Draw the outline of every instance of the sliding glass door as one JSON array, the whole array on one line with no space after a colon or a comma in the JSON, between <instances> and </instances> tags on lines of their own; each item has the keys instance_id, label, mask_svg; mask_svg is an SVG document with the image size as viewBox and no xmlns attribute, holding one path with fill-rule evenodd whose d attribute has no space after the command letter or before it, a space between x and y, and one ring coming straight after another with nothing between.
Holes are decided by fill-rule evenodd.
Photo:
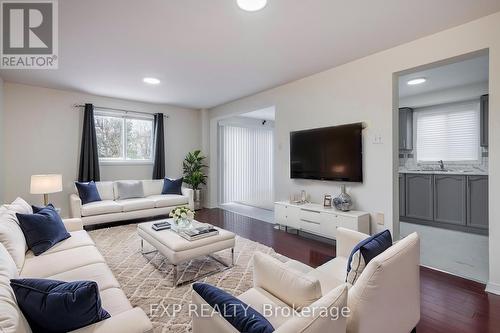
<instances>
[{"instance_id":1,"label":"sliding glass door","mask_svg":"<svg viewBox=\"0 0 500 333\"><path fill-rule=\"evenodd\" d=\"M221 204L235 202L266 209L272 209L273 205L273 151L274 133L273 128L267 127L235 125L219 123L219 130L220 181L219 200Z\"/></svg>"}]
</instances>

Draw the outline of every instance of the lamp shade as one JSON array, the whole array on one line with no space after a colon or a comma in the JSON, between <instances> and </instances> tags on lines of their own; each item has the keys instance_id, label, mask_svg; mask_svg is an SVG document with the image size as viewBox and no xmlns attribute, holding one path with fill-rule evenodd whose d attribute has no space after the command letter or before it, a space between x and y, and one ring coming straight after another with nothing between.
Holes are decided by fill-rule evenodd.
<instances>
[{"instance_id":1,"label":"lamp shade","mask_svg":"<svg viewBox=\"0 0 500 333\"><path fill-rule=\"evenodd\" d=\"M51 174L47 175L32 175L31 177L30 194L46 194L60 192L62 191L62 175L58 174Z\"/></svg>"}]
</instances>

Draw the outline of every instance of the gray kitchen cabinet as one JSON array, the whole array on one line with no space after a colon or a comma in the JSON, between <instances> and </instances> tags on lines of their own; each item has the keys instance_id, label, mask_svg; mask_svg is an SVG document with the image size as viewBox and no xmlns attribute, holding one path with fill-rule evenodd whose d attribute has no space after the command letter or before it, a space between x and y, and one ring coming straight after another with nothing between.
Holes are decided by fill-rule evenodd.
<instances>
[{"instance_id":1,"label":"gray kitchen cabinet","mask_svg":"<svg viewBox=\"0 0 500 333\"><path fill-rule=\"evenodd\" d=\"M466 192L467 186L467 179L465 176L455 175L434 175L434 221L438 223L448 223L460 225L466 225L467 218L466 201L467 196Z\"/></svg>"},{"instance_id":2,"label":"gray kitchen cabinet","mask_svg":"<svg viewBox=\"0 0 500 333\"><path fill-rule=\"evenodd\" d=\"M432 221L433 219L433 176L429 174L406 174L406 212L405 216L411 218Z\"/></svg>"},{"instance_id":3,"label":"gray kitchen cabinet","mask_svg":"<svg viewBox=\"0 0 500 333\"><path fill-rule=\"evenodd\" d=\"M399 150L413 150L413 109L404 107L399 109Z\"/></svg>"},{"instance_id":4,"label":"gray kitchen cabinet","mask_svg":"<svg viewBox=\"0 0 500 333\"><path fill-rule=\"evenodd\" d=\"M483 95L480 99L480 146L483 147L488 147L488 136L489 132L488 128L489 118L489 95Z\"/></svg>"},{"instance_id":5,"label":"gray kitchen cabinet","mask_svg":"<svg viewBox=\"0 0 500 333\"><path fill-rule=\"evenodd\" d=\"M467 226L483 229L488 229L488 176L468 176L467 187Z\"/></svg>"},{"instance_id":6,"label":"gray kitchen cabinet","mask_svg":"<svg viewBox=\"0 0 500 333\"><path fill-rule=\"evenodd\" d=\"M406 207L405 201L406 203L405 178L405 174L399 174L399 215L401 216L405 216L406 214Z\"/></svg>"}]
</instances>

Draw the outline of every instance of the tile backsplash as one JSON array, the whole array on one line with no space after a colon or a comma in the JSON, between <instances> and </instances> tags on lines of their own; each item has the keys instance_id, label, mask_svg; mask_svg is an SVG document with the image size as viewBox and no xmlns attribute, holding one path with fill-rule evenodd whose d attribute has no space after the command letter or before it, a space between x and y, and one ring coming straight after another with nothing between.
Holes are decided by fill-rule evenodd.
<instances>
[{"instance_id":1,"label":"tile backsplash","mask_svg":"<svg viewBox=\"0 0 500 333\"><path fill-rule=\"evenodd\" d=\"M454 169L469 169L472 164L484 170L488 170L488 148L483 147L481 148L479 164L471 162L472 163L462 162L446 162L445 160L445 165L452 165ZM414 168L419 166L419 163L416 161L415 156L413 151L399 151L399 167L409 169ZM430 162L425 162L425 166L432 166L439 167L438 161L437 163Z\"/></svg>"}]
</instances>

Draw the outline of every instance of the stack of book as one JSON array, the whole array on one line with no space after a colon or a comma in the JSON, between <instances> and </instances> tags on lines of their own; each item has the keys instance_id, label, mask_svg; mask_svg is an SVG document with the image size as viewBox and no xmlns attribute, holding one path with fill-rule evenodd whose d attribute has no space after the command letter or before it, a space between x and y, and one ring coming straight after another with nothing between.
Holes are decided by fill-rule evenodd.
<instances>
[{"instance_id":1,"label":"stack of book","mask_svg":"<svg viewBox=\"0 0 500 333\"><path fill-rule=\"evenodd\" d=\"M179 235L185 239L191 241L197 240L213 236L219 234L219 231L212 226L213 225L208 225L205 225L189 229L180 231Z\"/></svg>"}]
</instances>

